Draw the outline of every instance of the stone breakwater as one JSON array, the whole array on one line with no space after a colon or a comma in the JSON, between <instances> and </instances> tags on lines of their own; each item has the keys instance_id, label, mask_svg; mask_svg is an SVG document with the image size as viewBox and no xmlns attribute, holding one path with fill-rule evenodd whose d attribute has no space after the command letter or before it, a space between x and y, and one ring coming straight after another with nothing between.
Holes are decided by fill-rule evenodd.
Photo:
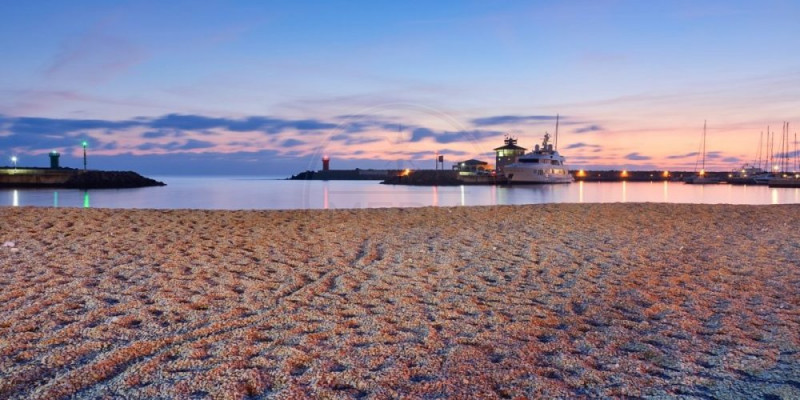
<instances>
[{"instance_id":1,"label":"stone breakwater","mask_svg":"<svg viewBox=\"0 0 800 400\"><path fill-rule=\"evenodd\" d=\"M15 169L5 168L0 170L0 187L57 187L87 189L118 188L129 188L153 186L165 186L163 182L144 177L133 171L114 171L82 170L67 168L50 169L42 168L25 168Z\"/></svg>"},{"instance_id":2,"label":"stone breakwater","mask_svg":"<svg viewBox=\"0 0 800 400\"><path fill-rule=\"evenodd\" d=\"M399 398L457 397L462 398L688 397L709 398L800 398L800 250L800 206L743 206L639 204L557 204L551 205L359 210L221 211L0 208L0 398L29 399L125 397L130 398Z\"/></svg>"}]
</instances>

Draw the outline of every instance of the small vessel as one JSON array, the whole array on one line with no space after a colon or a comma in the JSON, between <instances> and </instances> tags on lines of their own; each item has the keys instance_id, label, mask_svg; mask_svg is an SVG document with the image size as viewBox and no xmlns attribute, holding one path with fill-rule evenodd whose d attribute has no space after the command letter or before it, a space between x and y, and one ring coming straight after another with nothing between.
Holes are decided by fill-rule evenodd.
<instances>
[{"instance_id":1,"label":"small vessel","mask_svg":"<svg viewBox=\"0 0 800 400\"><path fill-rule=\"evenodd\" d=\"M770 174L761 168L750 164L745 164L738 170L733 170L726 182L733 184L760 184L762 181L770 179Z\"/></svg>"},{"instance_id":2,"label":"small vessel","mask_svg":"<svg viewBox=\"0 0 800 400\"><path fill-rule=\"evenodd\" d=\"M519 156L515 162L505 166L504 171L509 183L572 183L574 180L565 163L565 157L561 156L554 148L553 144L549 143L550 135L546 131L541 147L537 144L533 151Z\"/></svg>"},{"instance_id":3,"label":"small vessel","mask_svg":"<svg viewBox=\"0 0 800 400\"><path fill-rule=\"evenodd\" d=\"M685 179L684 182L688 184L716 184L721 182L721 179L718 177L707 176L705 169L706 143L706 122L704 121L703 137L701 153L702 153L702 165L701 169L697 175L691 176Z\"/></svg>"}]
</instances>

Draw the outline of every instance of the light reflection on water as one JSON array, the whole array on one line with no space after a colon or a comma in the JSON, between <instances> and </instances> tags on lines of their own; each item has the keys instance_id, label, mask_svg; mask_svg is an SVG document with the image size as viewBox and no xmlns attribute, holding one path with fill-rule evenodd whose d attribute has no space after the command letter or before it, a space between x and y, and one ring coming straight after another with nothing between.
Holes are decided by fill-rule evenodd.
<instances>
[{"instance_id":1,"label":"light reflection on water","mask_svg":"<svg viewBox=\"0 0 800 400\"><path fill-rule=\"evenodd\" d=\"M156 177L169 185L164 187L110 190L36 189L0 189L0 206L76 207L182 209L315 209L444 206L467 206L505 204L642 202L751 204L777 204L800 203L800 188L770 188L762 186L708 185L688 185L678 182L577 182L572 184L495 186L419 186L381 185L376 181L294 181L228 177Z\"/></svg>"}]
</instances>

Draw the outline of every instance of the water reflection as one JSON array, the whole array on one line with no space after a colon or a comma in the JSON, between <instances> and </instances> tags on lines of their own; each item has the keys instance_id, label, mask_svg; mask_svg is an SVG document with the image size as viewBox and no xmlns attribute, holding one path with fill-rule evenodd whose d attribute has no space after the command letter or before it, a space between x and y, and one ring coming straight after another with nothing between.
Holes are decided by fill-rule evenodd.
<instances>
[{"instance_id":1,"label":"water reflection","mask_svg":"<svg viewBox=\"0 0 800 400\"><path fill-rule=\"evenodd\" d=\"M623 181L621 182L622 190L622 202L625 203L627 199L627 181Z\"/></svg>"},{"instance_id":2,"label":"water reflection","mask_svg":"<svg viewBox=\"0 0 800 400\"><path fill-rule=\"evenodd\" d=\"M78 207L188 209L277 209L401 207L435 206L444 207L458 206L563 203L654 202L680 203L777 204L800 203L800 189L770 188L765 186L709 185L686 185L679 182L577 182L568 185L458 186L426 187L422 186L384 185L369 181L314 181L302 182L279 180L248 180L214 177L198 178L167 178L169 186L152 188L88 191L73 189L0 189L0 206Z\"/></svg>"}]
</instances>

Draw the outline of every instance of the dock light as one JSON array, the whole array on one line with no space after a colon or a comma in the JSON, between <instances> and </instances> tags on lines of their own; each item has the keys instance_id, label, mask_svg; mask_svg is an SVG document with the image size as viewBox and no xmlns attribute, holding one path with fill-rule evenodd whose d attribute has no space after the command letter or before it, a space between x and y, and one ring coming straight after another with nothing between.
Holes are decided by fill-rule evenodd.
<instances>
[{"instance_id":1,"label":"dock light","mask_svg":"<svg viewBox=\"0 0 800 400\"><path fill-rule=\"evenodd\" d=\"M627 170L623 170L620 175L623 178L627 178L628 176L628 172Z\"/></svg>"},{"instance_id":2,"label":"dock light","mask_svg":"<svg viewBox=\"0 0 800 400\"><path fill-rule=\"evenodd\" d=\"M84 169L86 172L87 168L87 156L86 149L88 144L86 140L82 142L83 152Z\"/></svg>"},{"instance_id":3,"label":"dock light","mask_svg":"<svg viewBox=\"0 0 800 400\"><path fill-rule=\"evenodd\" d=\"M705 172L702 168L699 173L700 176L704 176L705 174Z\"/></svg>"},{"instance_id":4,"label":"dock light","mask_svg":"<svg viewBox=\"0 0 800 400\"><path fill-rule=\"evenodd\" d=\"M17 157L12 155L11 160L14 165L14 171L18 170L17 169Z\"/></svg>"},{"instance_id":5,"label":"dock light","mask_svg":"<svg viewBox=\"0 0 800 400\"><path fill-rule=\"evenodd\" d=\"M779 167L776 165L777 166L773 166L773 169L776 173L777 172Z\"/></svg>"},{"instance_id":6,"label":"dock light","mask_svg":"<svg viewBox=\"0 0 800 400\"><path fill-rule=\"evenodd\" d=\"M734 177L732 176L734 175L729 173L728 176L730 178Z\"/></svg>"},{"instance_id":7,"label":"dock light","mask_svg":"<svg viewBox=\"0 0 800 400\"><path fill-rule=\"evenodd\" d=\"M577 176L581 178L585 177L586 175L585 171L581 169L581 170L578 171Z\"/></svg>"},{"instance_id":8,"label":"dock light","mask_svg":"<svg viewBox=\"0 0 800 400\"><path fill-rule=\"evenodd\" d=\"M410 169L405 169L401 174L401 176L406 176L410 175L411 171Z\"/></svg>"},{"instance_id":9,"label":"dock light","mask_svg":"<svg viewBox=\"0 0 800 400\"><path fill-rule=\"evenodd\" d=\"M670 176L669 171L663 171L662 177L663 176L664 178L668 178Z\"/></svg>"}]
</instances>

